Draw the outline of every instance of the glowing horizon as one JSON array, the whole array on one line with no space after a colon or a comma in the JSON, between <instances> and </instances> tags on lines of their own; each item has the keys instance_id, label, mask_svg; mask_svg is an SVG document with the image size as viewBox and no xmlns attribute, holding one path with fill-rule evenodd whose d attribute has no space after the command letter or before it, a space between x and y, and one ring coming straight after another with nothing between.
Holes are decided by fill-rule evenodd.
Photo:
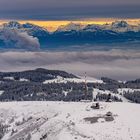
<instances>
[{"instance_id":1,"label":"glowing horizon","mask_svg":"<svg viewBox=\"0 0 140 140\"><path fill-rule=\"evenodd\" d=\"M45 28L49 30L47 31L55 31L58 27L62 25L66 25L70 23L71 22L84 25L91 24L97 24L102 25L107 23L109 24L115 21L119 21L122 20L126 21L130 24L135 25L140 24L140 18L134 19L129 19L113 18L90 18L92 19L76 20L47 20L49 21L45 20L4 20L6 19L2 20L1 18L0 23L0 24L7 23L10 21L17 21L22 24L27 23L29 23L37 25Z\"/></svg>"}]
</instances>

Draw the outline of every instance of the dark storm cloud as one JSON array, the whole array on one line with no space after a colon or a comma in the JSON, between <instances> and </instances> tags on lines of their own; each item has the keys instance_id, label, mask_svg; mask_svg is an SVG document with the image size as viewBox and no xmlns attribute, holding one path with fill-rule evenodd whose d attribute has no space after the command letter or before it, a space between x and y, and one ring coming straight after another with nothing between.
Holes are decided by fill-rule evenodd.
<instances>
[{"instance_id":1,"label":"dark storm cloud","mask_svg":"<svg viewBox=\"0 0 140 140\"><path fill-rule=\"evenodd\" d=\"M94 17L132 17L130 18L136 17L134 18L139 17L140 9L140 1L138 0L88 0L0 0L0 18L7 18L28 19L70 19Z\"/></svg>"},{"instance_id":2,"label":"dark storm cloud","mask_svg":"<svg viewBox=\"0 0 140 140\"><path fill-rule=\"evenodd\" d=\"M100 78L100 77L105 76L113 78L120 80L126 80L131 79L140 78L140 52L136 51L125 51L113 50L111 51L102 51L80 52L6 52L0 53L0 70L3 71L17 71L33 69L41 67L43 68L52 69L63 70L77 74L82 76L86 70L88 76Z\"/></svg>"}]
</instances>

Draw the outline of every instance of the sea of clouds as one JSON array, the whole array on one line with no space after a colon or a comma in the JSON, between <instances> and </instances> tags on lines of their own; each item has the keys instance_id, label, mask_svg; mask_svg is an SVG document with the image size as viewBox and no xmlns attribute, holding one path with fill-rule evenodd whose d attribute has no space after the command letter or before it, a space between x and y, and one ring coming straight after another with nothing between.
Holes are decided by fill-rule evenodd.
<instances>
[{"instance_id":1,"label":"sea of clouds","mask_svg":"<svg viewBox=\"0 0 140 140\"><path fill-rule=\"evenodd\" d=\"M133 79L140 78L140 51L128 50L112 50L108 51L99 51L73 52L51 52L47 51L43 52L38 51L34 52L24 51L25 52L13 51L0 52L0 71L19 71L33 69L41 67L42 68L52 69L63 70L82 76L86 71L88 76L93 77L99 78L103 76L105 76L119 80L128 80Z\"/></svg>"},{"instance_id":2,"label":"sea of clouds","mask_svg":"<svg viewBox=\"0 0 140 140\"><path fill-rule=\"evenodd\" d=\"M83 50L81 46L78 46L82 49L78 51L65 51L59 50L59 52L53 51L48 51L44 50L44 53L41 49L38 39L34 37L29 35L25 32L22 32L15 29L1 28L0 31L0 40L2 40L6 44L5 49L7 45L7 50L3 49L0 50L0 71L20 71L38 68L40 67L42 68L62 70L73 73L78 75L83 76L86 71L89 77L93 77L100 78L104 76L112 78L119 80L126 80L140 78L140 51L138 50L133 49L129 50L111 50L105 51L101 48L100 51L90 50L92 51L82 51ZM11 49L8 47L11 46ZM86 47L85 45L84 48Z\"/></svg>"}]
</instances>

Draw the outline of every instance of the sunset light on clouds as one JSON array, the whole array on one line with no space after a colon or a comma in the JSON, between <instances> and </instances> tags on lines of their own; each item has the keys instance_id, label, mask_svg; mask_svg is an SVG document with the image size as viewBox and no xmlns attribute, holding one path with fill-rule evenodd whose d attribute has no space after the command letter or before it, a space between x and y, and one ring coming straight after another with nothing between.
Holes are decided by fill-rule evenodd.
<instances>
[{"instance_id":1,"label":"sunset light on clouds","mask_svg":"<svg viewBox=\"0 0 140 140\"><path fill-rule=\"evenodd\" d=\"M135 78L140 74L139 69L140 61L140 56L136 59L130 59L130 56L135 56L136 53L140 48L140 0L70 0L0 0L0 49L2 52L0 56L1 69L5 66L4 71L9 70L11 66L11 60L10 55L15 56L12 62L18 62L12 68L19 67L19 70L22 70L24 65L24 70L32 67L36 68L37 67L64 69L80 74L83 69L82 73L89 70L90 75L95 75L98 77L102 76L102 73L120 79L120 78L124 79ZM54 58L54 53L46 53L48 51L62 52ZM3 52L16 51L18 53L8 53L3 59ZM52 66L54 60L57 60L61 62L51 67L49 67L49 63ZM131 65L134 65L134 75L130 70ZM70 69L66 69L70 60L72 58ZM30 59L29 51L33 51L32 55L35 56ZM123 50L127 50L128 55L126 57ZM86 63L92 66L90 69L85 65ZM19 63L18 60L23 55L23 59ZM91 53L77 53L78 51L83 52L92 52ZM45 51L45 53L37 53L35 52ZM77 65L80 69L73 69ZM24 56L24 51L27 52L27 56ZM112 51L114 56L109 56ZM101 55L96 51L102 52L102 55ZM72 63L76 61L79 65ZM114 64L114 69L110 68ZM68 56L67 59L62 56ZM100 68L94 71L94 68ZM62 62L67 65L63 66ZM77 58L73 59L74 55ZM68 54L63 52L70 52ZM115 59L117 53L117 60ZM58 57L63 58L59 60ZM101 64L107 65L105 67ZM122 69L123 65L126 67ZM127 72L127 75L123 74ZM7 66L4 65L7 63ZM35 65L31 64L35 63Z\"/></svg>"},{"instance_id":2,"label":"sunset light on clouds","mask_svg":"<svg viewBox=\"0 0 140 140\"><path fill-rule=\"evenodd\" d=\"M129 19L113 18L92 18L88 19L90 18L86 19L72 20L50 20L52 21L48 20L17 20L18 22L22 24L29 23L37 25L45 28L49 31L55 31L58 27L62 25L66 25L72 22L73 23L85 25L92 24L97 24L101 25L105 24L109 24L113 22L118 21L124 20L128 22L128 23L132 25L136 25L140 24L140 20L139 18L135 19L136 18L132 19L127 18ZM0 24L7 23L11 20L0 20Z\"/></svg>"}]
</instances>

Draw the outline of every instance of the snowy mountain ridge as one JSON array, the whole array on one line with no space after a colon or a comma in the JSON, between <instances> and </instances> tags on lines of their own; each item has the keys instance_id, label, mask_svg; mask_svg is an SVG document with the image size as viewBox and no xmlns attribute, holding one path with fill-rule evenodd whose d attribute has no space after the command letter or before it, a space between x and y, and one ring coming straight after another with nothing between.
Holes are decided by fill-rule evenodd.
<instances>
[{"instance_id":1,"label":"snowy mountain ridge","mask_svg":"<svg viewBox=\"0 0 140 140\"><path fill-rule=\"evenodd\" d=\"M140 26L138 25L131 25L129 24L125 21L116 21L109 24L105 24L101 25L97 24L91 24L85 25L78 23L71 22L66 25L62 25L58 27L56 31L53 32L62 32L75 30L76 31L87 31L104 30L110 30L118 32L135 31L135 32L140 31ZM29 23L21 24L19 22L15 21L11 21L7 23L5 23L2 25L0 26L5 28L20 29L27 30L31 29L38 30L43 30L47 32L48 32L47 29L34 24Z\"/></svg>"},{"instance_id":2,"label":"snowy mountain ridge","mask_svg":"<svg viewBox=\"0 0 140 140\"><path fill-rule=\"evenodd\" d=\"M78 49L77 48L72 46L82 46L78 48L82 49L81 47L87 48L87 44L94 49L94 45L96 49L100 49L100 47L96 47L99 45L102 48L105 44L105 49L110 49L110 44L112 48L117 47L117 49L119 45L120 48L125 47L127 48L127 44L129 44L128 48L131 48L130 45L134 46L139 49L140 35L140 25L131 25L127 23L124 21L117 21L111 24L107 24L101 25L93 24L85 25L74 23L69 23L68 25L60 26L56 31L52 32L50 32L45 28L32 24L29 23L21 24L17 22L11 21L11 22L3 24L0 28L0 49L10 49L41 50L48 49L46 50L53 49L59 50L62 49L72 49L73 50ZM14 37L14 39L12 35L11 40L7 40L7 34L12 34L16 33L21 36ZM27 48L26 45L20 46L16 46L20 44L16 42L19 41L22 40L22 44L26 43L30 45ZM21 35L24 35L25 40L28 40L24 43ZM35 48L33 43L35 42L36 46ZM27 38L31 38L31 42L29 39Z\"/></svg>"},{"instance_id":3,"label":"snowy mountain ridge","mask_svg":"<svg viewBox=\"0 0 140 140\"><path fill-rule=\"evenodd\" d=\"M70 22L72 23L70 23L66 25L59 26L57 30L56 31L56 32L69 31L73 30L77 31L82 30L85 26L81 24L77 24Z\"/></svg>"},{"instance_id":4,"label":"snowy mountain ridge","mask_svg":"<svg viewBox=\"0 0 140 140\"><path fill-rule=\"evenodd\" d=\"M100 30L104 31L105 30L111 30L115 32L123 32L132 31L136 31L134 32L140 31L140 26L138 25L131 25L129 24L125 21L116 21L114 22L110 23L112 24L105 24L101 25L97 24L92 24L84 25L80 24L70 23L66 25L58 27L57 31L55 32L73 31L71 30L80 31L89 31L94 32Z\"/></svg>"}]
</instances>

